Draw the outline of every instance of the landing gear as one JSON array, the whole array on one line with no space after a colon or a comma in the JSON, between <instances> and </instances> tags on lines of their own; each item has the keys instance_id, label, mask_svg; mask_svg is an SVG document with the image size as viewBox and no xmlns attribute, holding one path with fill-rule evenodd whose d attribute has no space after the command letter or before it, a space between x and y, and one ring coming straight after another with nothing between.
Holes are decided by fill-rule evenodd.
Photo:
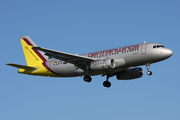
<instances>
[{"instance_id":1,"label":"landing gear","mask_svg":"<svg viewBox=\"0 0 180 120\"><path fill-rule=\"evenodd\" d=\"M84 81L87 82L91 82L92 79L89 75L89 67L90 66L86 65L86 74L83 78Z\"/></svg>"},{"instance_id":2,"label":"landing gear","mask_svg":"<svg viewBox=\"0 0 180 120\"><path fill-rule=\"evenodd\" d=\"M152 75L152 72L150 71L147 72L148 75Z\"/></svg>"},{"instance_id":3,"label":"landing gear","mask_svg":"<svg viewBox=\"0 0 180 120\"><path fill-rule=\"evenodd\" d=\"M83 79L85 82L91 82L92 78L88 75L85 75Z\"/></svg>"},{"instance_id":4,"label":"landing gear","mask_svg":"<svg viewBox=\"0 0 180 120\"><path fill-rule=\"evenodd\" d=\"M150 70L150 63L147 63L146 65L148 72L147 73L148 75L152 75L152 72Z\"/></svg>"},{"instance_id":5,"label":"landing gear","mask_svg":"<svg viewBox=\"0 0 180 120\"><path fill-rule=\"evenodd\" d=\"M109 88L111 85L112 84L108 81L104 81L103 84L103 86Z\"/></svg>"},{"instance_id":6,"label":"landing gear","mask_svg":"<svg viewBox=\"0 0 180 120\"><path fill-rule=\"evenodd\" d=\"M109 79L109 75L107 75L107 80L103 82L103 86L108 88L112 85L111 84L108 80Z\"/></svg>"}]
</instances>

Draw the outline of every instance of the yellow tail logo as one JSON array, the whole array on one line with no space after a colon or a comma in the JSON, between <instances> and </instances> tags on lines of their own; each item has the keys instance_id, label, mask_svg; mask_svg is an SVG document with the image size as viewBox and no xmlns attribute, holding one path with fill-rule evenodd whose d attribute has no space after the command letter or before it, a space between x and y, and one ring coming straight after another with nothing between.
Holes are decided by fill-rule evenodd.
<instances>
[{"instance_id":1,"label":"yellow tail logo","mask_svg":"<svg viewBox=\"0 0 180 120\"><path fill-rule=\"evenodd\" d=\"M54 72L47 66L46 62L48 59L48 57L42 52L32 48L33 47L37 46L31 39L29 36L24 36L20 38L20 39L24 53L27 64L27 66L23 65L16 64L10 63L5 64L13 67L20 68L18 71L18 73L33 75L43 76L60 77L59 75L58 75Z\"/></svg>"},{"instance_id":2,"label":"yellow tail logo","mask_svg":"<svg viewBox=\"0 0 180 120\"><path fill-rule=\"evenodd\" d=\"M20 38L20 39L24 53L27 64L27 66L38 68L34 71L30 73L33 75L49 76L56 76L47 69L45 68L47 59L48 59L47 56L45 56L43 52L37 50L32 48L33 47L37 46L30 38L29 36L24 36ZM22 73L21 71L18 72Z\"/></svg>"},{"instance_id":3,"label":"yellow tail logo","mask_svg":"<svg viewBox=\"0 0 180 120\"><path fill-rule=\"evenodd\" d=\"M42 66L42 63L47 61L47 58L44 54L44 53L34 49L32 49L32 47L37 46L28 36L23 36L25 37L21 37L20 39L24 53L26 61L28 66L34 66L32 67L37 66Z\"/></svg>"}]
</instances>

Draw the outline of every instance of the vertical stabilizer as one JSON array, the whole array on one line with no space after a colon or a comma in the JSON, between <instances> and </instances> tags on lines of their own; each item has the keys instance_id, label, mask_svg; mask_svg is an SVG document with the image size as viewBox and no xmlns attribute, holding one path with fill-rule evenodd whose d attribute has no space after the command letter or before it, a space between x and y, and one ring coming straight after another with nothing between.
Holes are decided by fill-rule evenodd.
<instances>
[{"instance_id":1,"label":"vertical stabilizer","mask_svg":"<svg viewBox=\"0 0 180 120\"><path fill-rule=\"evenodd\" d=\"M47 61L47 59L48 59L46 55L44 55L44 53L35 49L33 49L31 48L37 46L32 40L29 36L22 36L24 37L20 37L20 39L24 53L26 60L28 66L42 66L42 63Z\"/></svg>"}]
</instances>

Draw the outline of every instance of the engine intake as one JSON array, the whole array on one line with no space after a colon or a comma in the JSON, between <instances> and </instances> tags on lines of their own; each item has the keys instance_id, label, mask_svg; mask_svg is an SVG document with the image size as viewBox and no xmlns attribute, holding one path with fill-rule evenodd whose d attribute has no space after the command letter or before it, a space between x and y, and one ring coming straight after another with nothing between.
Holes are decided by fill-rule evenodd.
<instances>
[{"instance_id":1,"label":"engine intake","mask_svg":"<svg viewBox=\"0 0 180 120\"><path fill-rule=\"evenodd\" d=\"M138 67L134 67L136 68L131 68L117 73L116 76L118 80L129 80L139 78L143 76L143 72L142 68Z\"/></svg>"},{"instance_id":2,"label":"engine intake","mask_svg":"<svg viewBox=\"0 0 180 120\"><path fill-rule=\"evenodd\" d=\"M93 70L99 70L113 68L115 67L115 63L113 59L105 59L103 60L96 61L92 63L91 62L90 69Z\"/></svg>"}]
</instances>

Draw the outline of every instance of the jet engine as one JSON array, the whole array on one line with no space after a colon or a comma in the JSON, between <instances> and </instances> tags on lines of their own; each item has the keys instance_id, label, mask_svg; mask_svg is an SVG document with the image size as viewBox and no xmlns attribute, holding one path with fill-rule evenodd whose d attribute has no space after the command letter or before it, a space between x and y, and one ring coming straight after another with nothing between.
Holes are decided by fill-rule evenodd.
<instances>
[{"instance_id":1,"label":"jet engine","mask_svg":"<svg viewBox=\"0 0 180 120\"><path fill-rule=\"evenodd\" d=\"M99 70L113 68L115 67L115 63L113 59L105 59L97 61L96 61L90 64L90 69L93 70Z\"/></svg>"},{"instance_id":2,"label":"jet engine","mask_svg":"<svg viewBox=\"0 0 180 120\"><path fill-rule=\"evenodd\" d=\"M116 58L114 59L115 63L115 68L122 67L126 64L124 59L122 58Z\"/></svg>"},{"instance_id":3,"label":"jet engine","mask_svg":"<svg viewBox=\"0 0 180 120\"><path fill-rule=\"evenodd\" d=\"M118 80L127 80L134 79L142 77L143 73L143 72L142 68L138 67L134 67L136 68L131 68L117 73L116 76Z\"/></svg>"}]
</instances>

